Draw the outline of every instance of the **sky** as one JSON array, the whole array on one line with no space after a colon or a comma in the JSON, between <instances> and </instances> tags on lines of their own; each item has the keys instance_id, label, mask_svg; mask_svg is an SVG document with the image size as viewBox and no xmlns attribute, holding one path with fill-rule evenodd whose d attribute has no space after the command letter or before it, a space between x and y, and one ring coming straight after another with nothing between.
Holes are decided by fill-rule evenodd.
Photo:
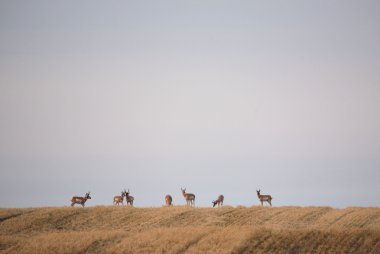
<instances>
[{"instance_id":1,"label":"sky","mask_svg":"<svg viewBox=\"0 0 380 254\"><path fill-rule=\"evenodd\" d=\"M31 1L3 0L0 6L0 207L68 206L72 196L91 191L92 198L86 205L112 205L113 196L118 195L122 189L129 189L137 207L158 207L164 204L165 194L172 194L174 205L185 205L181 187L196 195L196 206L207 207L222 193L225 197L225 205L259 206L256 190L273 196L273 206L380 206L380 1L182 1Z\"/></svg>"}]
</instances>

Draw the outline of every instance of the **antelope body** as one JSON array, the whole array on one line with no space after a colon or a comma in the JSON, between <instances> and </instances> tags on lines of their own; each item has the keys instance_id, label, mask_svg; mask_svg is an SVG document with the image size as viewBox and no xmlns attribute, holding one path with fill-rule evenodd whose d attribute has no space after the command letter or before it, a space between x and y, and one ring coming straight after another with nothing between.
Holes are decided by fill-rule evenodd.
<instances>
[{"instance_id":1,"label":"antelope body","mask_svg":"<svg viewBox=\"0 0 380 254\"><path fill-rule=\"evenodd\" d=\"M129 189L128 188L128 192L125 192L126 202L127 200L127 206L129 203L132 207L133 205L134 197L129 195L130 191L129 193Z\"/></svg>"},{"instance_id":2,"label":"antelope body","mask_svg":"<svg viewBox=\"0 0 380 254\"><path fill-rule=\"evenodd\" d=\"M214 207L215 207L217 203L218 207L223 206L224 197L223 195L219 195L218 199L213 201L212 200L213 206Z\"/></svg>"},{"instance_id":3,"label":"antelope body","mask_svg":"<svg viewBox=\"0 0 380 254\"><path fill-rule=\"evenodd\" d=\"M262 190L255 190L257 191L257 195L260 201L262 206L263 206L263 202L268 202L270 206L272 206L271 202L272 198L270 195L261 195L260 192Z\"/></svg>"},{"instance_id":4,"label":"antelope body","mask_svg":"<svg viewBox=\"0 0 380 254\"><path fill-rule=\"evenodd\" d=\"M121 196L114 196L113 201L113 202L115 205L119 205L120 202L123 206L124 205L123 202L124 196L126 196L126 192L125 190L121 192Z\"/></svg>"},{"instance_id":5,"label":"antelope body","mask_svg":"<svg viewBox=\"0 0 380 254\"><path fill-rule=\"evenodd\" d=\"M167 195L166 194L165 199L166 206L172 206L172 199L171 195Z\"/></svg>"},{"instance_id":6,"label":"antelope body","mask_svg":"<svg viewBox=\"0 0 380 254\"><path fill-rule=\"evenodd\" d=\"M182 193L186 201L188 206L191 205L189 206L194 206L195 204L195 195L191 193L186 193L186 188L184 189L181 188Z\"/></svg>"},{"instance_id":7,"label":"antelope body","mask_svg":"<svg viewBox=\"0 0 380 254\"><path fill-rule=\"evenodd\" d=\"M87 199L91 199L90 192L87 192L85 195L85 197L73 196L71 200L71 206L74 206L76 204L80 204L83 208L85 205L85 201L86 203Z\"/></svg>"}]
</instances>

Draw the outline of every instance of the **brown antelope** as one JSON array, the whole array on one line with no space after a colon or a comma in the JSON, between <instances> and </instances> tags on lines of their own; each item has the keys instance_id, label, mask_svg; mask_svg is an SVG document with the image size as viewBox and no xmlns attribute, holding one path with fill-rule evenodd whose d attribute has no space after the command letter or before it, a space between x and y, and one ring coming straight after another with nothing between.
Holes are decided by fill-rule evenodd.
<instances>
[{"instance_id":1,"label":"brown antelope","mask_svg":"<svg viewBox=\"0 0 380 254\"><path fill-rule=\"evenodd\" d=\"M172 196L171 195L167 195L166 194L165 199L166 206L172 206Z\"/></svg>"},{"instance_id":2,"label":"brown antelope","mask_svg":"<svg viewBox=\"0 0 380 254\"><path fill-rule=\"evenodd\" d=\"M127 200L127 206L129 203L132 207L133 205L134 197L129 195L130 191L129 193L129 189L128 188L128 192L125 192L126 202Z\"/></svg>"},{"instance_id":3,"label":"brown antelope","mask_svg":"<svg viewBox=\"0 0 380 254\"><path fill-rule=\"evenodd\" d=\"M73 196L71 200L72 204L70 205L73 206L76 204L80 204L83 208L85 205L85 201L86 203L87 199L91 199L90 194L90 192L87 192L84 197Z\"/></svg>"},{"instance_id":4,"label":"brown antelope","mask_svg":"<svg viewBox=\"0 0 380 254\"><path fill-rule=\"evenodd\" d=\"M114 196L113 201L113 202L115 205L119 205L119 203L122 203L123 206L124 204L123 205L124 196L126 196L126 192L125 190L121 192L121 196Z\"/></svg>"},{"instance_id":5,"label":"brown antelope","mask_svg":"<svg viewBox=\"0 0 380 254\"><path fill-rule=\"evenodd\" d=\"M212 201L213 205L213 207L215 207L217 203L218 205L218 207L223 206L224 197L223 195L219 195L218 199L214 201Z\"/></svg>"},{"instance_id":6,"label":"brown antelope","mask_svg":"<svg viewBox=\"0 0 380 254\"><path fill-rule=\"evenodd\" d=\"M191 206L195 206L195 195L191 193L186 193L186 188L183 189L181 188L182 193L186 201L188 206L190 205Z\"/></svg>"},{"instance_id":7,"label":"brown antelope","mask_svg":"<svg viewBox=\"0 0 380 254\"><path fill-rule=\"evenodd\" d=\"M258 189L260 190L255 190L257 191L257 195L260 201L262 206L263 206L263 202L268 202L270 206L272 206L271 202L272 198L270 195L261 195L260 192L262 190Z\"/></svg>"}]
</instances>

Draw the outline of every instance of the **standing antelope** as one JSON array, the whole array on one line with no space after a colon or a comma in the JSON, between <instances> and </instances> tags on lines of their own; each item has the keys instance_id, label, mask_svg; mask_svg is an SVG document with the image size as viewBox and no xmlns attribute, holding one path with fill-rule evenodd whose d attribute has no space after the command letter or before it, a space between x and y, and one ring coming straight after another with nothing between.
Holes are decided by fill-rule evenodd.
<instances>
[{"instance_id":1,"label":"standing antelope","mask_svg":"<svg viewBox=\"0 0 380 254\"><path fill-rule=\"evenodd\" d=\"M195 195L191 193L186 193L186 188L183 189L181 188L182 193L186 201L188 206L190 205L191 206L195 206Z\"/></svg>"},{"instance_id":2,"label":"standing antelope","mask_svg":"<svg viewBox=\"0 0 380 254\"><path fill-rule=\"evenodd\" d=\"M119 203L123 203L121 204L124 205L123 202L124 196L126 196L126 192L125 190L121 192L121 196L114 196L113 201L113 202L115 205L119 205Z\"/></svg>"},{"instance_id":3,"label":"standing antelope","mask_svg":"<svg viewBox=\"0 0 380 254\"><path fill-rule=\"evenodd\" d=\"M127 200L127 206L129 203L132 207L133 205L134 197L129 195L130 192L128 188L128 192L125 192L126 202Z\"/></svg>"},{"instance_id":4,"label":"standing antelope","mask_svg":"<svg viewBox=\"0 0 380 254\"><path fill-rule=\"evenodd\" d=\"M80 204L83 208L85 205L85 201L86 203L87 199L91 199L90 194L90 192L87 192L84 197L73 196L71 200L72 204L70 205L73 206L76 204Z\"/></svg>"},{"instance_id":5,"label":"standing antelope","mask_svg":"<svg viewBox=\"0 0 380 254\"><path fill-rule=\"evenodd\" d=\"M262 190L258 189L260 190L255 190L257 191L257 195L260 201L262 206L263 206L263 202L265 202L265 201L269 203L270 205L271 206L272 206L271 202L272 198L270 195L261 195L260 192Z\"/></svg>"},{"instance_id":6,"label":"standing antelope","mask_svg":"<svg viewBox=\"0 0 380 254\"><path fill-rule=\"evenodd\" d=\"M166 206L172 206L172 196L168 194L168 195L165 196L165 200Z\"/></svg>"},{"instance_id":7,"label":"standing antelope","mask_svg":"<svg viewBox=\"0 0 380 254\"><path fill-rule=\"evenodd\" d=\"M224 197L223 195L219 195L218 199L214 201L212 201L213 205L213 207L215 207L217 203L218 205L218 207L223 206Z\"/></svg>"}]
</instances>

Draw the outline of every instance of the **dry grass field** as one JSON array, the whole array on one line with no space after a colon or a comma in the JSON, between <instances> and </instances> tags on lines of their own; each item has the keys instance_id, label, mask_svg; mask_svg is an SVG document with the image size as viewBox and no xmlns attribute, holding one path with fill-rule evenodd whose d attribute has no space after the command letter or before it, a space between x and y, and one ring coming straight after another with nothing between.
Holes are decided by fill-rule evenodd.
<instances>
[{"instance_id":1,"label":"dry grass field","mask_svg":"<svg viewBox=\"0 0 380 254\"><path fill-rule=\"evenodd\" d=\"M355 207L343 209L336 209L328 207L239 207L235 208L227 206L219 209L207 208L170 207L154 208L137 208L122 206L99 206L90 208L57 207L14 209L0 209L0 253L150 253L380 253L380 208L371 208Z\"/></svg>"}]
</instances>

